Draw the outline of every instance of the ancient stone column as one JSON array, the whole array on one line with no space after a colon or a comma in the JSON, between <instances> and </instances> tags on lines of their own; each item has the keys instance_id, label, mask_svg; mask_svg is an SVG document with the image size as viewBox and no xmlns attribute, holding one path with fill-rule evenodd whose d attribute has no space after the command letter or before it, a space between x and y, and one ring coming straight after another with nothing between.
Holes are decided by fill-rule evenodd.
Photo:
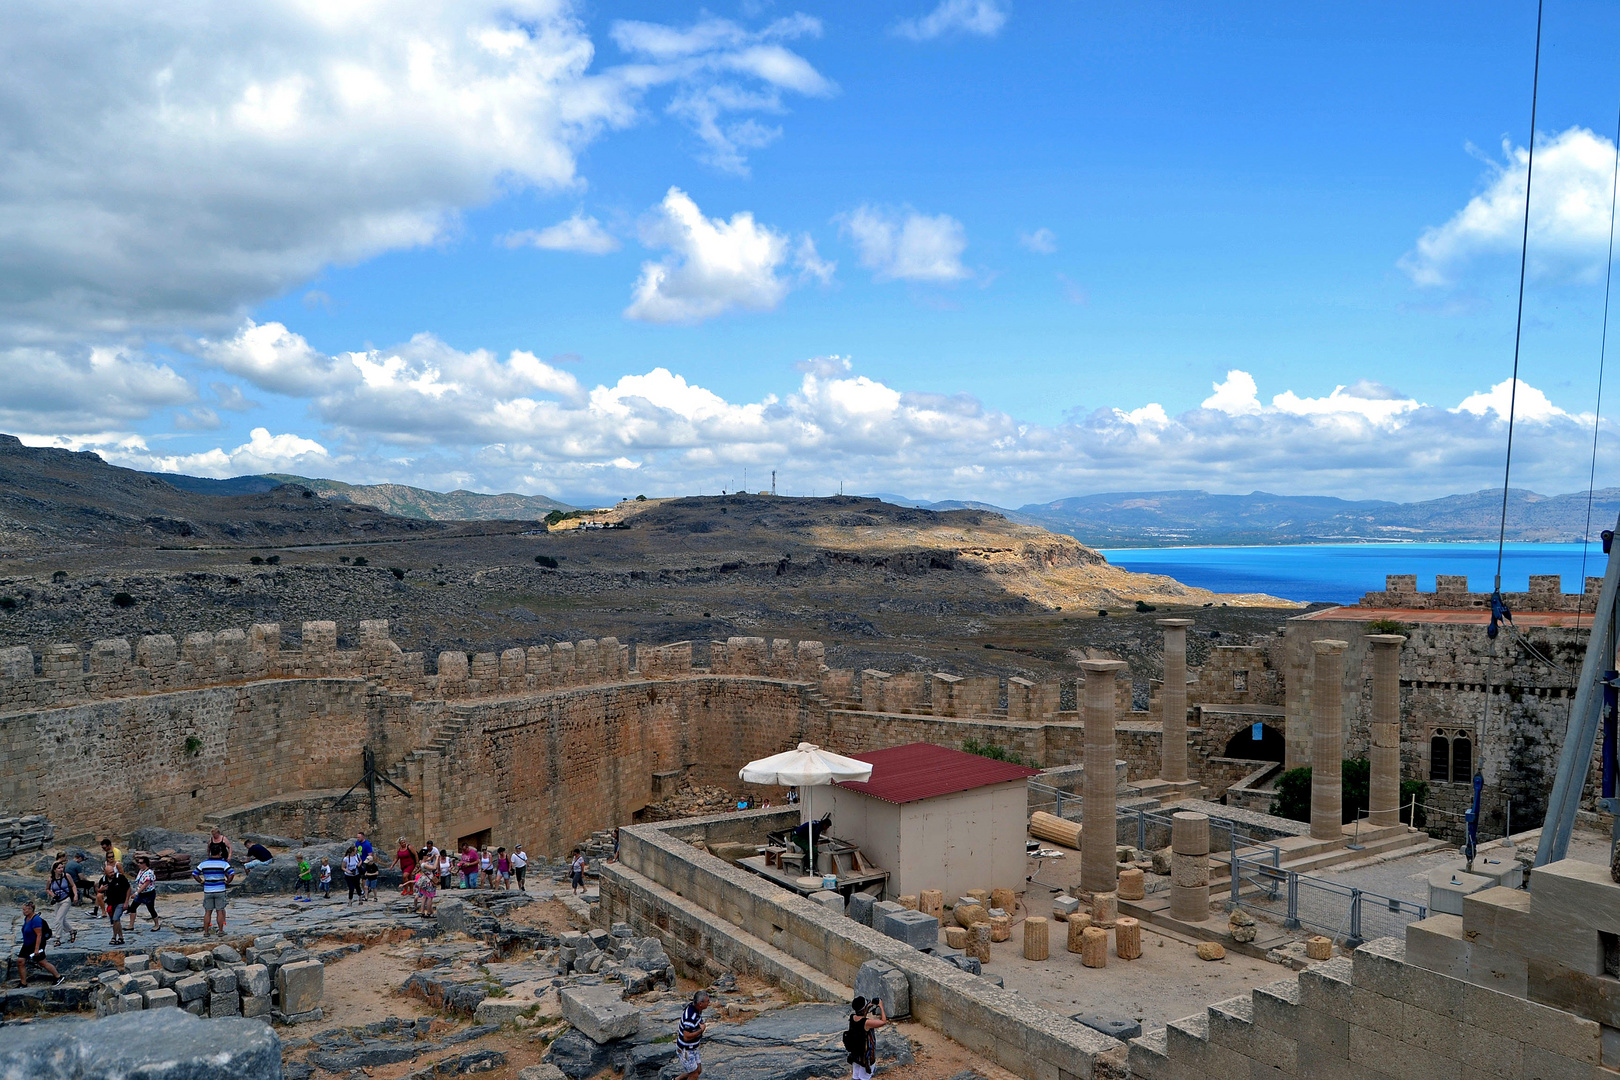
<instances>
[{"instance_id":1,"label":"ancient stone column","mask_svg":"<svg viewBox=\"0 0 1620 1080\"><path fill-rule=\"evenodd\" d=\"M1399 652L1406 639L1400 634L1366 635L1372 646L1372 691L1369 808L1369 824L1376 826L1399 825L1400 769Z\"/></svg>"},{"instance_id":2,"label":"ancient stone column","mask_svg":"<svg viewBox=\"0 0 1620 1080\"><path fill-rule=\"evenodd\" d=\"M1171 918L1187 922L1201 922L1209 919L1209 819L1207 815L1190 812L1178 812L1172 815L1172 839L1170 909Z\"/></svg>"},{"instance_id":3,"label":"ancient stone column","mask_svg":"<svg viewBox=\"0 0 1620 1080\"><path fill-rule=\"evenodd\" d=\"M1188 781L1186 727L1186 628L1194 623L1191 619L1168 618L1156 620L1156 624L1164 629L1163 679L1160 696L1162 706L1161 779L1170 782Z\"/></svg>"},{"instance_id":4,"label":"ancient stone column","mask_svg":"<svg viewBox=\"0 0 1620 1080\"><path fill-rule=\"evenodd\" d=\"M1085 929L1082 935L1082 948L1081 953L1083 966L1090 968L1103 968L1107 966L1107 950L1108 934L1106 930L1093 926Z\"/></svg>"},{"instance_id":5,"label":"ancient stone column","mask_svg":"<svg viewBox=\"0 0 1620 1080\"><path fill-rule=\"evenodd\" d=\"M1115 925L1115 953L1119 958L1127 960L1139 958L1142 954L1140 923L1135 918L1121 917Z\"/></svg>"},{"instance_id":6,"label":"ancient stone column","mask_svg":"<svg viewBox=\"0 0 1620 1080\"><path fill-rule=\"evenodd\" d=\"M1032 916L1024 921L1023 955L1025 959L1033 961L1043 961L1049 958L1048 922L1044 917Z\"/></svg>"},{"instance_id":7,"label":"ancient stone column","mask_svg":"<svg viewBox=\"0 0 1620 1080\"><path fill-rule=\"evenodd\" d=\"M1128 665L1122 660L1085 660L1079 666L1086 672L1084 722L1084 826L1081 837L1081 888L1091 893L1115 891L1117 870L1116 783L1116 682L1118 673Z\"/></svg>"},{"instance_id":8,"label":"ancient stone column","mask_svg":"<svg viewBox=\"0 0 1620 1080\"><path fill-rule=\"evenodd\" d=\"M1318 840L1336 840L1342 838L1343 682L1345 641L1326 639L1313 641L1314 660L1312 696L1312 772L1310 836Z\"/></svg>"},{"instance_id":9,"label":"ancient stone column","mask_svg":"<svg viewBox=\"0 0 1620 1080\"><path fill-rule=\"evenodd\" d=\"M1082 943L1084 931L1091 926L1090 916L1077 913L1068 917L1067 924L1068 929L1066 947L1068 952L1078 954L1082 952Z\"/></svg>"}]
</instances>

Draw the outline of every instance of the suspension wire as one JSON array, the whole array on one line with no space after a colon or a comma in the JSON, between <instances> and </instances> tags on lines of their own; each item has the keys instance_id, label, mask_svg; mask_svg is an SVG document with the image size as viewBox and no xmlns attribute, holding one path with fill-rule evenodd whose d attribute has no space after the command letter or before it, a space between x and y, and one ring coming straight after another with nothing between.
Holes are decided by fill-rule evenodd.
<instances>
[{"instance_id":1,"label":"suspension wire","mask_svg":"<svg viewBox=\"0 0 1620 1080\"><path fill-rule=\"evenodd\" d=\"M1494 585L1496 592L1500 591L1512 452L1520 355L1527 261L1528 238L1539 83L1539 60L1542 31L1542 16L1543 0L1538 0L1537 21L1530 123L1530 137L1527 155L1526 193L1521 240L1521 255L1513 364L1501 515L1499 529L1498 557Z\"/></svg>"},{"instance_id":2,"label":"suspension wire","mask_svg":"<svg viewBox=\"0 0 1620 1080\"><path fill-rule=\"evenodd\" d=\"M1611 293L1617 197L1620 193L1620 112L1617 112L1615 143L1616 147L1615 162L1611 180L1611 215L1609 229L1601 341L1592 448L1581 567L1581 591L1577 606L1576 623L1578 627L1586 590L1586 569L1590 538L1590 529L1595 487L1595 469L1598 446L1606 353L1606 341Z\"/></svg>"},{"instance_id":3,"label":"suspension wire","mask_svg":"<svg viewBox=\"0 0 1620 1080\"><path fill-rule=\"evenodd\" d=\"M1538 0L1532 86L1532 102L1527 160L1526 188L1521 241L1521 255L1510 402L1496 568L1491 601L1491 615L1488 629L1489 651L1483 715L1480 738L1484 737L1489 728L1496 656L1496 641L1499 621L1505 621L1511 626L1511 616L1501 595L1501 575L1505 544L1505 527L1509 496L1516 399L1521 348L1528 247L1528 231L1530 214L1539 84L1539 66L1544 0Z\"/></svg>"}]
</instances>

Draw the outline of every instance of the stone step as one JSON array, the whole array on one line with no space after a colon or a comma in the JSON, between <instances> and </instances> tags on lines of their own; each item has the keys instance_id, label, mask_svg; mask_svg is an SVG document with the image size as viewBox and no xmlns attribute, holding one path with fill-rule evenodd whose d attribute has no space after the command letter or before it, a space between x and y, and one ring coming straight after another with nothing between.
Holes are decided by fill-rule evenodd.
<instances>
[{"instance_id":1,"label":"stone step","mask_svg":"<svg viewBox=\"0 0 1620 1080\"><path fill-rule=\"evenodd\" d=\"M1128 1062L1131 1076L1143 1080L1171 1080L1174 1075L1171 1066L1165 1029L1156 1029L1129 1041Z\"/></svg>"},{"instance_id":2,"label":"stone step","mask_svg":"<svg viewBox=\"0 0 1620 1080\"><path fill-rule=\"evenodd\" d=\"M1357 851L1346 846L1355 840L1352 834L1339 841L1319 841L1308 837L1284 838L1271 845L1239 848L1239 858L1270 858L1270 848L1275 847L1281 856L1281 868L1303 873L1407 847L1419 848L1434 842L1423 832L1403 825L1376 829L1363 828ZM1210 854L1211 885L1229 880L1230 851L1221 851Z\"/></svg>"},{"instance_id":3,"label":"stone step","mask_svg":"<svg viewBox=\"0 0 1620 1080\"><path fill-rule=\"evenodd\" d=\"M1250 1034L1253 1024L1253 1002L1249 994L1239 996L1214 1003L1207 1007L1207 1027L1209 1040L1212 1044L1224 1047L1247 1056L1252 1056Z\"/></svg>"}]
</instances>

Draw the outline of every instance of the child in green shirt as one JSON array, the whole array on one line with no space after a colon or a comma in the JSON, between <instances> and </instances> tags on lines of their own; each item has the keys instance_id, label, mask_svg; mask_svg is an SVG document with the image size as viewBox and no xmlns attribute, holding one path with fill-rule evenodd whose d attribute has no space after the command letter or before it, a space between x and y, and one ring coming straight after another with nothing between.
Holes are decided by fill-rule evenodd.
<instances>
[{"instance_id":1,"label":"child in green shirt","mask_svg":"<svg viewBox=\"0 0 1620 1080\"><path fill-rule=\"evenodd\" d=\"M306 903L311 899L314 875L312 866L305 855L299 853L297 860L298 881L295 890L295 899L299 899L298 893L303 892L302 898Z\"/></svg>"}]
</instances>

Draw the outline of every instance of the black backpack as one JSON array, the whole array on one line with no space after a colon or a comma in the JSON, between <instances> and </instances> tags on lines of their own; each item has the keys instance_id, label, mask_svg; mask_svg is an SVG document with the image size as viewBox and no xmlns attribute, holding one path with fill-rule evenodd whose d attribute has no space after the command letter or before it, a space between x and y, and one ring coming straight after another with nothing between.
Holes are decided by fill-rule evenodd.
<instances>
[{"instance_id":1,"label":"black backpack","mask_svg":"<svg viewBox=\"0 0 1620 1080\"><path fill-rule=\"evenodd\" d=\"M853 1064L864 1061L868 1050L869 1033L865 1026L865 1015L860 1016L852 1016L848 1027L842 1038L848 1062Z\"/></svg>"}]
</instances>

